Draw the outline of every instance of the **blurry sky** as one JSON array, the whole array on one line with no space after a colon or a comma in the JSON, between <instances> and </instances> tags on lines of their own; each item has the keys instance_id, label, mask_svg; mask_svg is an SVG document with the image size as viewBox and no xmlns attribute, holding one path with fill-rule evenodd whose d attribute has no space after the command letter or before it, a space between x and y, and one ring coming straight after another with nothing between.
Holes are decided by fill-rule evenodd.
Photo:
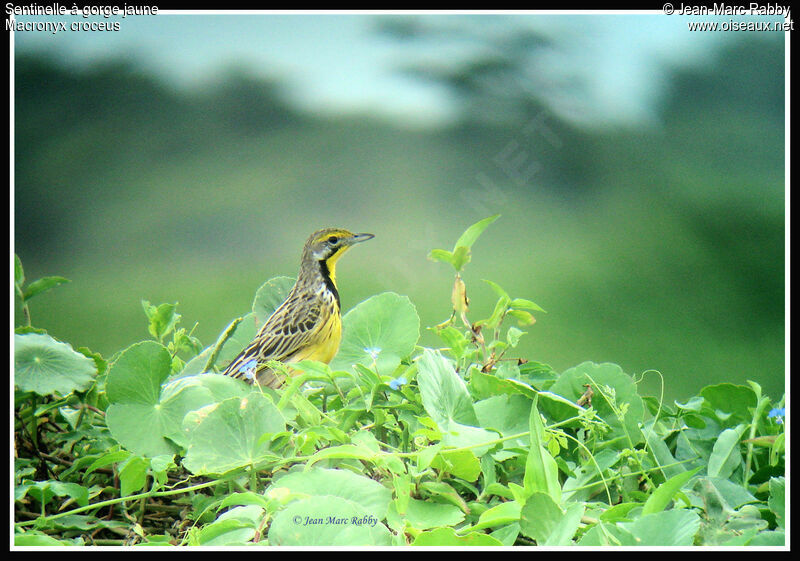
<instances>
[{"instance_id":1,"label":"blurry sky","mask_svg":"<svg viewBox=\"0 0 800 561\"><path fill-rule=\"evenodd\" d=\"M463 44L406 44L378 34L375 30L379 18L409 17L387 14L232 14L178 15L161 12L157 15L120 18L120 32L16 32L13 37L18 51L47 51L67 65L90 63L102 58L123 54L179 85L204 83L225 65L234 62L257 73L277 77L289 85L293 101L320 112L372 111L392 117L401 117L406 124L439 124L454 113L447 94L431 86L399 74L397 68L410 62L457 56ZM584 15L532 14L493 15L416 15L424 23L446 25L458 17L486 33L506 33L514 27L531 27L549 36L557 47L540 59L552 83L578 79L592 96L587 98L584 91L573 99L563 93L553 98L552 109L568 119L598 124L642 123L653 119L652 108L664 90L657 60L679 65L706 64L713 60L715 48L730 33L688 32L686 17L651 14ZM20 16L21 21L65 20L65 17Z\"/></svg>"}]
</instances>

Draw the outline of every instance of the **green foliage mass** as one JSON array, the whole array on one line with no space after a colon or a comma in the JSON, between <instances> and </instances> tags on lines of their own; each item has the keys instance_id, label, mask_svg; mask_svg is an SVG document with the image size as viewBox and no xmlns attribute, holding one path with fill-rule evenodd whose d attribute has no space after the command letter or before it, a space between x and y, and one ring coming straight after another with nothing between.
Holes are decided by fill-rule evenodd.
<instances>
[{"instance_id":1,"label":"green foliage mass","mask_svg":"<svg viewBox=\"0 0 800 561\"><path fill-rule=\"evenodd\" d=\"M639 393L639 381L614 364L585 362L560 373L541 363L517 355L517 344L541 309L528 299L514 298L493 282L498 298L490 316L473 321L462 273L472 246L494 217L469 228L446 260L455 270L451 318L429 330L443 342L438 348L419 346L420 320L411 299L392 293L376 294L343 316L342 351L330 365L309 361L293 364L294 376L282 390L264 389L216 373L246 344L252 321L234 320L207 349L181 327L175 305L143 305L152 339L131 345L107 359L86 349L76 350L29 325L30 310L20 315L15 337L15 545L270 546L600 546L783 545L785 541L785 481L784 398L775 403L756 385L714 384L684 402L670 403ZM292 279L278 278L266 282L257 293L249 317L262 321L285 294ZM17 259L16 293L29 294Z\"/></svg>"}]
</instances>

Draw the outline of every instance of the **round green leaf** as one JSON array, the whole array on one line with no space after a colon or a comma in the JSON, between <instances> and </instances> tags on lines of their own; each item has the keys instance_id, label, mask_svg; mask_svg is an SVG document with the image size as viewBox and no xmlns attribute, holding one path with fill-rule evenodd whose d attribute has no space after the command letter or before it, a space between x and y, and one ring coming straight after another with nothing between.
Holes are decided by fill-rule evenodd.
<instances>
[{"instance_id":1,"label":"round green leaf","mask_svg":"<svg viewBox=\"0 0 800 561\"><path fill-rule=\"evenodd\" d=\"M294 278L286 276L278 276L267 281L260 287L256 293L252 307L252 311L255 315L257 323L260 327L287 297L295 282Z\"/></svg>"},{"instance_id":2,"label":"round green leaf","mask_svg":"<svg viewBox=\"0 0 800 561\"><path fill-rule=\"evenodd\" d=\"M29 333L14 336L15 347L14 352L15 384L21 391L32 391L40 395L47 395L55 393L65 395L75 391L84 391L92 385L97 369L94 361L75 351L69 344L57 341L46 334Z\"/></svg>"},{"instance_id":3,"label":"round green leaf","mask_svg":"<svg viewBox=\"0 0 800 561\"><path fill-rule=\"evenodd\" d=\"M112 435L122 446L136 454L149 457L176 453L176 446L167 438L184 447L188 445L180 430L185 415L215 401L213 393L203 384L204 378L179 378L164 386L163 391L161 385L170 373L171 356L164 346L154 341L146 341L132 346L125 350L110 368L107 381L107 393L110 403L106 413L106 422Z\"/></svg>"},{"instance_id":4,"label":"round green leaf","mask_svg":"<svg viewBox=\"0 0 800 561\"><path fill-rule=\"evenodd\" d=\"M356 363L370 367L375 363L378 374L390 375L403 359L411 354L419 338L420 320L415 308L408 298L391 292L386 292L367 299L348 312L343 318L343 335L339 351L330 366L334 370L349 370Z\"/></svg>"},{"instance_id":5,"label":"round green leaf","mask_svg":"<svg viewBox=\"0 0 800 561\"><path fill-rule=\"evenodd\" d=\"M280 412L269 398L258 392L253 392L244 398L234 397L224 400L205 415L198 415L193 418L193 427L189 426L191 442L186 456L183 461L184 466L195 475L204 474L218 474L255 463L269 454L269 439L261 438L266 434L272 434L284 431L286 424Z\"/></svg>"},{"instance_id":6,"label":"round green leaf","mask_svg":"<svg viewBox=\"0 0 800 561\"><path fill-rule=\"evenodd\" d=\"M273 488L287 488L294 493L302 493L315 496L329 495L346 499L360 506L364 514L371 514L379 519L385 518L389 503L391 499L391 490L373 479L345 470L321 468L316 467L308 471L289 473L273 482Z\"/></svg>"},{"instance_id":7,"label":"round green leaf","mask_svg":"<svg viewBox=\"0 0 800 561\"><path fill-rule=\"evenodd\" d=\"M129 346L110 367L106 385L106 392L110 403L133 403L154 405L158 403L162 384L171 373L171 358L167 349L161 344L154 341L146 341Z\"/></svg>"},{"instance_id":8,"label":"round green leaf","mask_svg":"<svg viewBox=\"0 0 800 561\"><path fill-rule=\"evenodd\" d=\"M362 506L340 497L328 496L316 496L290 503L287 508L277 513L269 529L268 537L270 545L282 546L391 546L391 533L376 517L365 511Z\"/></svg>"}]
</instances>

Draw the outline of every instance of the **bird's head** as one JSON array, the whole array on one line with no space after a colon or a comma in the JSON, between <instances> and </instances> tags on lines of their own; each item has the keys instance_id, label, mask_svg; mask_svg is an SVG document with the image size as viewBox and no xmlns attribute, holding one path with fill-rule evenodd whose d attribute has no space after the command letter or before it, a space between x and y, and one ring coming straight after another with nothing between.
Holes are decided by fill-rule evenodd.
<instances>
[{"instance_id":1,"label":"bird's head","mask_svg":"<svg viewBox=\"0 0 800 561\"><path fill-rule=\"evenodd\" d=\"M336 228L327 228L316 232L309 237L305 245L303 259L304 261L309 260L325 263L330 271L333 272L335 262L351 247L356 244L373 238L374 234L362 233L355 234L347 230Z\"/></svg>"}]
</instances>

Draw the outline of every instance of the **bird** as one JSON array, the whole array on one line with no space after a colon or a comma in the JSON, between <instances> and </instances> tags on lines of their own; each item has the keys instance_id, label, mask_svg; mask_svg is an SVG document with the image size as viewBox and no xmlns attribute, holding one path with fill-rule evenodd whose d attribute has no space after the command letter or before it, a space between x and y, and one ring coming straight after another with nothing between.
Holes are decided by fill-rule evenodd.
<instances>
[{"instance_id":1,"label":"bird","mask_svg":"<svg viewBox=\"0 0 800 561\"><path fill-rule=\"evenodd\" d=\"M336 278L336 265L339 258L353 245L372 239L375 235L367 233L355 234L340 228L326 228L314 232L307 240L303 248L299 273L296 281L286 298L269 317L258 331L255 337L225 369L223 375L245 380L263 387L278 389L284 384L286 376L268 367L265 363L271 360L291 363L306 359L329 363L338 351L342 332L340 299Z\"/></svg>"}]
</instances>

